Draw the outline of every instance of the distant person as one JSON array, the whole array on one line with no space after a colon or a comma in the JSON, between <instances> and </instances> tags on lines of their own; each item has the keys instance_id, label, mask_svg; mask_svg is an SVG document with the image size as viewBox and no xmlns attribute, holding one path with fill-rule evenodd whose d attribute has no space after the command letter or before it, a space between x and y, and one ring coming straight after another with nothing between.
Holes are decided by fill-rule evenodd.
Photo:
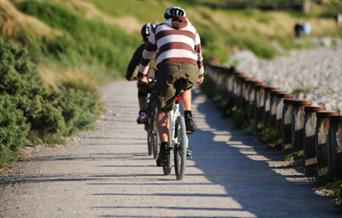
<instances>
[{"instance_id":1,"label":"distant person","mask_svg":"<svg viewBox=\"0 0 342 218\"><path fill-rule=\"evenodd\" d=\"M337 13L336 20L338 24L338 25L342 25L342 13L339 13L338 15Z\"/></svg>"},{"instance_id":2,"label":"distant person","mask_svg":"<svg viewBox=\"0 0 342 218\"><path fill-rule=\"evenodd\" d=\"M303 25L303 32L305 36L306 36L310 35L311 31L311 24L307 22L306 21Z\"/></svg>"},{"instance_id":3,"label":"distant person","mask_svg":"<svg viewBox=\"0 0 342 218\"><path fill-rule=\"evenodd\" d=\"M300 37L303 35L304 29L302 24L298 22L297 22L294 27L294 31L295 37L299 38Z\"/></svg>"}]
</instances>

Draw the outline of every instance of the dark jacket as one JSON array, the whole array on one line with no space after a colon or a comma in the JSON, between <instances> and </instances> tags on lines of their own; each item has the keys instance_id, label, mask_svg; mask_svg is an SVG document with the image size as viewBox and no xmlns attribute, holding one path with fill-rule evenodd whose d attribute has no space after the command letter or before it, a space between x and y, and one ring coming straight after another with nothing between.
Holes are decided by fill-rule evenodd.
<instances>
[{"instance_id":1,"label":"dark jacket","mask_svg":"<svg viewBox=\"0 0 342 218\"><path fill-rule=\"evenodd\" d=\"M145 46L145 43L142 43L135 51L128 65L126 72L126 79L128 80L132 77L134 72L136 68L140 63L142 56L143 51Z\"/></svg>"}]
</instances>

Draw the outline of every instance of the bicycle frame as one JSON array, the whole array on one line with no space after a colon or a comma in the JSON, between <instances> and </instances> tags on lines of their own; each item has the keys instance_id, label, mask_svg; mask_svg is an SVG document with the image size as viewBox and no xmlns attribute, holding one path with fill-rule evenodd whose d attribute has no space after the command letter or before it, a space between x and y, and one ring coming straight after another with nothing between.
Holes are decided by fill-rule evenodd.
<instances>
[{"instance_id":1,"label":"bicycle frame","mask_svg":"<svg viewBox=\"0 0 342 218\"><path fill-rule=\"evenodd\" d=\"M175 136L175 131L176 131L175 127L176 121L179 116L181 116L180 109L179 100L180 102L180 97L178 96L176 96L175 103L175 108L169 112L168 116L169 126L169 145L171 148L175 148L174 147L178 142L177 138L173 137Z\"/></svg>"}]
</instances>

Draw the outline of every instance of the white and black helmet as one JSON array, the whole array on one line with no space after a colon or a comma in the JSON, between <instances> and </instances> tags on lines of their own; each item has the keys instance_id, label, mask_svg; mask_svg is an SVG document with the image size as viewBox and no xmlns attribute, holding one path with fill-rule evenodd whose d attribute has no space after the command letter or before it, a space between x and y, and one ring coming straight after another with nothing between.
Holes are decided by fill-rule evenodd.
<instances>
[{"instance_id":1,"label":"white and black helmet","mask_svg":"<svg viewBox=\"0 0 342 218\"><path fill-rule=\"evenodd\" d=\"M141 36L143 37L144 41L146 41L150 35L152 31L152 28L154 28L154 25L150 23L146 23L146 25L145 23L141 29Z\"/></svg>"},{"instance_id":2,"label":"white and black helmet","mask_svg":"<svg viewBox=\"0 0 342 218\"><path fill-rule=\"evenodd\" d=\"M175 17L182 17L186 16L186 14L185 10L179 7L175 6L170 6L172 7L168 7L164 12L164 18L167 19Z\"/></svg>"}]
</instances>

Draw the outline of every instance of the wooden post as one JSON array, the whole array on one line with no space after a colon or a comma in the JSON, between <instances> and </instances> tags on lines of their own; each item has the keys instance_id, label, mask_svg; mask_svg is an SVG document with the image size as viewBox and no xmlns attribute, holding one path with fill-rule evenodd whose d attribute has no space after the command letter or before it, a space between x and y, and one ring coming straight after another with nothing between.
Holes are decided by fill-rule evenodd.
<instances>
[{"instance_id":1,"label":"wooden post","mask_svg":"<svg viewBox=\"0 0 342 218\"><path fill-rule=\"evenodd\" d=\"M263 121L264 103L264 86L261 84L259 84L255 86L256 88L255 96L256 102L255 118L256 124L256 128L261 128L263 125L262 121Z\"/></svg>"},{"instance_id":2,"label":"wooden post","mask_svg":"<svg viewBox=\"0 0 342 218\"><path fill-rule=\"evenodd\" d=\"M277 103L276 122L276 126L282 128L283 122L283 113L284 103L284 99L292 99L293 97L293 95L288 93L282 92L277 92Z\"/></svg>"},{"instance_id":3,"label":"wooden post","mask_svg":"<svg viewBox=\"0 0 342 218\"><path fill-rule=\"evenodd\" d=\"M273 91L271 91L271 97L270 114L270 119L268 124L272 126L276 126L277 120L277 103L278 105L277 94L280 92L276 90Z\"/></svg>"},{"instance_id":4,"label":"wooden post","mask_svg":"<svg viewBox=\"0 0 342 218\"><path fill-rule=\"evenodd\" d=\"M328 112L324 111L326 112L317 112L317 117L316 136L315 145L316 149L317 159L317 168L318 176L322 176L327 174L328 172L328 162L329 158L328 137L329 125L330 127L329 117L333 116L337 116L340 114L337 112Z\"/></svg>"},{"instance_id":5,"label":"wooden post","mask_svg":"<svg viewBox=\"0 0 342 218\"><path fill-rule=\"evenodd\" d=\"M317 175L317 159L315 147L317 118L316 115L317 112L325 111L323 107L316 107L312 106L310 107L305 107L305 116L304 137L304 156L305 174L308 176L313 176Z\"/></svg>"},{"instance_id":6,"label":"wooden post","mask_svg":"<svg viewBox=\"0 0 342 218\"><path fill-rule=\"evenodd\" d=\"M335 177L342 178L342 116L333 116L331 117L330 118L330 124L328 141L329 147L328 164L329 174L330 174Z\"/></svg>"},{"instance_id":7,"label":"wooden post","mask_svg":"<svg viewBox=\"0 0 342 218\"><path fill-rule=\"evenodd\" d=\"M269 86L267 86L263 89L265 90L264 107L263 122L264 124L268 124L270 123L271 115L272 94L272 92L278 89L275 87Z\"/></svg>"},{"instance_id":8,"label":"wooden post","mask_svg":"<svg viewBox=\"0 0 342 218\"><path fill-rule=\"evenodd\" d=\"M291 122L292 128L291 126L292 131L291 135L292 137L292 141L291 139L292 145L292 152L295 152L303 150L304 138L305 113L304 108L310 106L313 102L309 100L296 100L292 102L292 118Z\"/></svg>"},{"instance_id":9,"label":"wooden post","mask_svg":"<svg viewBox=\"0 0 342 218\"><path fill-rule=\"evenodd\" d=\"M283 142L282 150L283 154L287 154L291 152L292 148L292 123L291 125L292 118L292 102L295 100L286 98L283 101L284 106L283 107L283 113L282 128L283 138L282 136Z\"/></svg>"}]
</instances>

